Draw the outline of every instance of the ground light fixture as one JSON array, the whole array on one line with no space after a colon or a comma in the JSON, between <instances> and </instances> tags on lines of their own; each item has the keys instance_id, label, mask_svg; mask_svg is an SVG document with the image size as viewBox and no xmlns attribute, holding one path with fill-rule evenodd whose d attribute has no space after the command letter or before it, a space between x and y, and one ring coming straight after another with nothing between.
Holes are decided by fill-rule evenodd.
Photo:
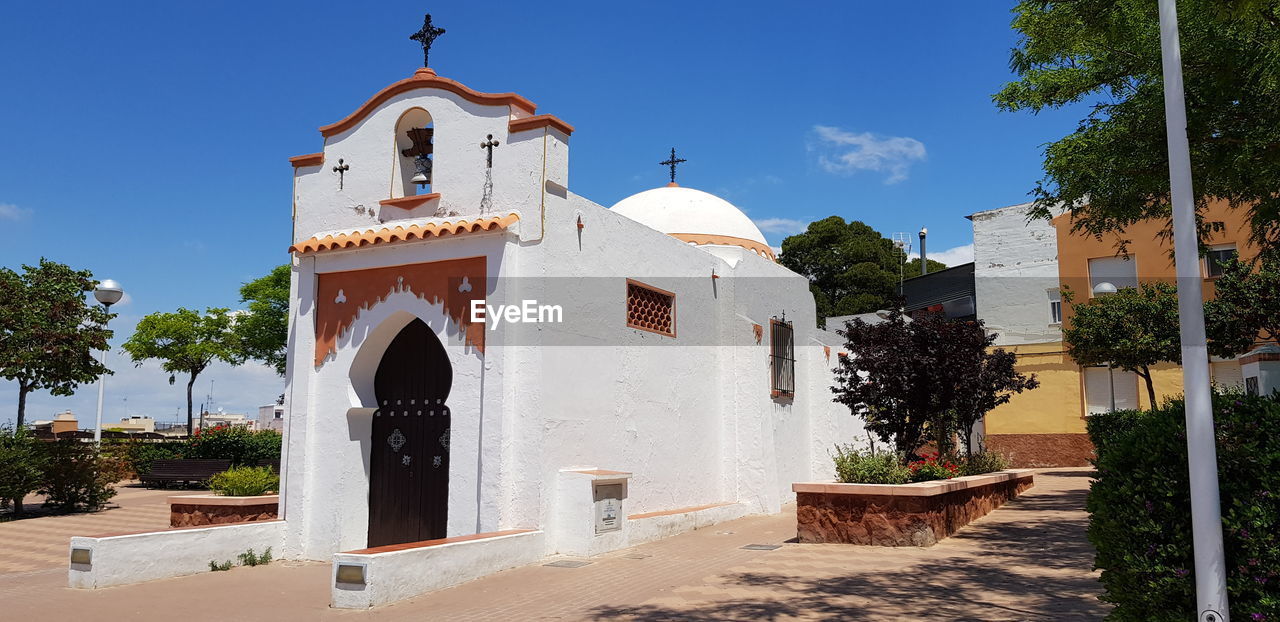
<instances>
[{"instance_id":1,"label":"ground light fixture","mask_svg":"<svg viewBox=\"0 0 1280 622\"><path fill-rule=\"evenodd\" d=\"M1093 296L1102 296L1114 294L1118 292L1117 286L1109 282L1099 282L1092 290Z\"/></svg>"},{"instance_id":2,"label":"ground light fixture","mask_svg":"<svg viewBox=\"0 0 1280 622\"><path fill-rule=\"evenodd\" d=\"M114 280L108 279L99 283L94 290L94 298L109 312L110 307L120 301L125 293L122 287ZM99 444L101 439L103 404L106 373L99 378L96 420L94 435L94 444ZM106 357L109 347L102 351L101 358L102 365L106 367Z\"/></svg>"}]
</instances>

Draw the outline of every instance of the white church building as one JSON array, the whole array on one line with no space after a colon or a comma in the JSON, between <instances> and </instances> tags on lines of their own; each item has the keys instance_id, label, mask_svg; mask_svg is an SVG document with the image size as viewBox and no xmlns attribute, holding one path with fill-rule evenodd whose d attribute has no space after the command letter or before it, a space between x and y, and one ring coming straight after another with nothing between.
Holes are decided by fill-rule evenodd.
<instances>
[{"instance_id":1,"label":"white church building","mask_svg":"<svg viewBox=\"0 0 1280 622\"><path fill-rule=\"evenodd\" d=\"M793 498L792 482L832 479L831 446L863 438L860 422L832 398L833 373L842 340L817 326L808 280L779 265L761 232L742 211L721 198L674 182L637 194L607 208L573 193L569 177L571 126L515 93L482 93L425 68L377 93L341 121L322 127L323 151L293 158L292 278L279 522L208 528L205 540L238 551L253 542L286 558L333 561L333 605L360 609L552 556L589 556L753 513L776 513Z\"/></svg>"}]
</instances>

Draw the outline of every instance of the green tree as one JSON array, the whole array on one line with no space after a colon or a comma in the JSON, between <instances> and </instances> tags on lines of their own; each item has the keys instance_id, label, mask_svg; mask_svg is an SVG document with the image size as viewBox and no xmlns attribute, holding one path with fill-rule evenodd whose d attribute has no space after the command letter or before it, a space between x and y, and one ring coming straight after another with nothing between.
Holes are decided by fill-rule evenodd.
<instances>
[{"instance_id":1,"label":"green tree","mask_svg":"<svg viewBox=\"0 0 1280 622\"><path fill-rule=\"evenodd\" d=\"M46 390L55 395L72 395L79 385L94 382L103 374L111 374L95 357L94 352L108 349L112 332L104 327L112 315L98 305L90 304L87 297L97 284L90 272L74 270L65 265L41 258L38 266L24 265L21 274L7 268L0 269L0 376L18 383L19 394L16 425L20 428L24 424L27 395L36 390Z\"/></svg>"},{"instance_id":2,"label":"green tree","mask_svg":"<svg viewBox=\"0 0 1280 622\"><path fill-rule=\"evenodd\" d=\"M134 333L123 346L137 366L141 366L146 360L155 359L161 362L163 370L170 373L169 381L172 385L176 380L176 373L188 374L186 390L187 404L187 430L193 432L193 413L192 390L197 377L212 363L218 360L234 365L244 362L244 354L233 326L236 318L225 308L209 308L204 314L180 307L177 312L169 313L160 312L147 315L139 321Z\"/></svg>"},{"instance_id":3,"label":"green tree","mask_svg":"<svg viewBox=\"0 0 1280 622\"><path fill-rule=\"evenodd\" d=\"M920 259L917 257L911 259L904 264L902 268L902 274L905 280L915 277L920 276ZM929 274L949 268L946 264L932 259L927 259L928 269Z\"/></svg>"},{"instance_id":4,"label":"green tree","mask_svg":"<svg viewBox=\"0 0 1280 622\"><path fill-rule=\"evenodd\" d=\"M20 426L15 428L4 426L0 428L0 508L11 503L15 516L23 514L23 497L40 488L44 469L44 456L40 441L33 437L28 430Z\"/></svg>"},{"instance_id":5,"label":"green tree","mask_svg":"<svg viewBox=\"0 0 1280 622\"><path fill-rule=\"evenodd\" d=\"M1073 133L1046 146L1043 177L1035 189L1034 215L1048 218L1054 205L1073 205L1073 228L1093 234L1114 231L1144 219L1169 217L1169 181L1157 2L1153 0L1023 0L1016 6L1013 27L1022 38L1011 54L1011 68L1019 76L992 97L1003 110L1038 112L1088 101L1092 107ZM1280 90L1280 3L1273 0L1181 0L1178 7L1191 158L1197 209L1204 209L1212 198L1226 199L1233 208L1249 210L1255 241L1280 243Z\"/></svg>"},{"instance_id":6,"label":"green tree","mask_svg":"<svg viewBox=\"0 0 1280 622\"><path fill-rule=\"evenodd\" d=\"M1249 351L1259 338L1273 342L1280 342L1280 257L1270 253L1259 259L1256 271L1248 263L1237 260L1227 264L1221 277L1215 282L1216 297L1205 305L1206 329L1210 337L1210 353L1221 357L1234 357Z\"/></svg>"},{"instance_id":7,"label":"green tree","mask_svg":"<svg viewBox=\"0 0 1280 622\"><path fill-rule=\"evenodd\" d=\"M241 303L248 303L248 313L237 315L235 329L240 339L246 358L260 361L275 368L282 377L285 373L287 354L287 339L291 268L288 264L275 267L268 275L245 284L240 291Z\"/></svg>"},{"instance_id":8,"label":"green tree","mask_svg":"<svg viewBox=\"0 0 1280 622\"><path fill-rule=\"evenodd\" d=\"M896 307L882 322L871 324L855 318L840 334L846 338L849 356L841 357L836 372L835 401L848 405L853 413L864 420L866 429L894 447L907 460L931 434L943 452L949 451L952 433L964 433L967 438L974 422L992 408L1008 401L1010 395L1038 387L1035 376L1027 377L1014 370L1015 355L1000 349L990 349L997 335L987 333L982 321L955 322L938 313L924 313L909 321Z\"/></svg>"},{"instance_id":9,"label":"green tree","mask_svg":"<svg viewBox=\"0 0 1280 622\"><path fill-rule=\"evenodd\" d=\"M1073 316L1062 334L1071 356L1078 364L1085 366L1108 364L1136 374L1144 380L1152 409L1157 405L1150 367L1161 362L1181 363L1181 354L1176 287L1170 283L1155 282L1142 284L1139 288L1124 288L1113 294L1097 297L1080 304L1074 302L1075 292L1065 288L1061 297L1071 306Z\"/></svg>"},{"instance_id":10,"label":"green tree","mask_svg":"<svg viewBox=\"0 0 1280 622\"><path fill-rule=\"evenodd\" d=\"M779 263L809 279L817 308L818 318L871 312L896 307L900 274L908 277L919 272L918 262L913 273L900 268L903 258L902 251L894 247L894 242L860 221L847 222L839 216L833 216L809 224L805 232L784 239ZM946 267L931 261L931 269Z\"/></svg>"}]
</instances>

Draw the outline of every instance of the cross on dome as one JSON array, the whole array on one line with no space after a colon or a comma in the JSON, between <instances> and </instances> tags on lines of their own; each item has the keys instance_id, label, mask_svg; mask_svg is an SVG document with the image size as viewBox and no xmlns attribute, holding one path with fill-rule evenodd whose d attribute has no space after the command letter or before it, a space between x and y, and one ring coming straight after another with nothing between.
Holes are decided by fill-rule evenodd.
<instances>
[{"instance_id":1,"label":"cross on dome","mask_svg":"<svg viewBox=\"0 0 1280 622\"><path fill-rule=\"evenodd\" d=\"M675 186L676 168L677 164L684 163L688 160L677 158L674 146L671 150L670 160L658 163L664 166L669 166L670 170L670 183Z\"/></svg>"},{"instance_id":2,"label":"cross on dome","mask_svg":"<svg viewBox=\"0 0 1280 622\"><path fill-rule=\"evenodd\" d=\"M429 50L435 39L446 32L445 29L436 27L432 24L431 15L426 13L423 25L420 30L409 37L411 40L418 41L422 46L424 57L423 67L429 67Z\"/></svg>"}]
</instances>

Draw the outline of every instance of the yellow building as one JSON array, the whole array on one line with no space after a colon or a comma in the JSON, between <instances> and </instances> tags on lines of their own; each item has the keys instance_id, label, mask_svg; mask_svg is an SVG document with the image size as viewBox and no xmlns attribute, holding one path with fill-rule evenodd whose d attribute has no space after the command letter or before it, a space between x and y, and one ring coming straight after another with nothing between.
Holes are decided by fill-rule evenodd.
<instances>
[{"instance_id":1,"label":"yellow building","mask_svg":"<svg viewBox=\"0 0 1280 622\"><path fill-rule=\"evenodd\" d=\"M1062 213L1051 221L1026 221L1026 204L973 214L977 315L999 338L996 345L1019 354L1018 369L1036 375L1041 387L1017 396L988 414L982 428L987 448L1008 454L1017 466L1077 466L1087 464L1093 449L1085 433L1088 414L1118 409L1151 407L1144 381L1134 374L1105 367L1080 367L1070 356L1062 340L1061 327L1071 319L1072 307L1060 299L1064 287L1075 293L1075 304L1087 304L1095 287L1104 282L1120 288L1156 281L1174 282L1175 272L1169 239L1161 234L1167 223L1150 221L1136 224L1125 231L1099 237L1071 232L1071 213ZM1218 202L1203 214L1214 230L1204 242L1211 252L1201 261L1203 296L1213 296L1213 282L1221 272L1217 262L1234 254L1250 260L1258 252L1248 241L1247 215ZM1182 394L1181 367L1173 364L1160 364L1151 369L1157 402ZM1240 361L1212 359L1211 368L1215 383L1223 386L1242 385Z\"/></svg>"}]
</instances>

